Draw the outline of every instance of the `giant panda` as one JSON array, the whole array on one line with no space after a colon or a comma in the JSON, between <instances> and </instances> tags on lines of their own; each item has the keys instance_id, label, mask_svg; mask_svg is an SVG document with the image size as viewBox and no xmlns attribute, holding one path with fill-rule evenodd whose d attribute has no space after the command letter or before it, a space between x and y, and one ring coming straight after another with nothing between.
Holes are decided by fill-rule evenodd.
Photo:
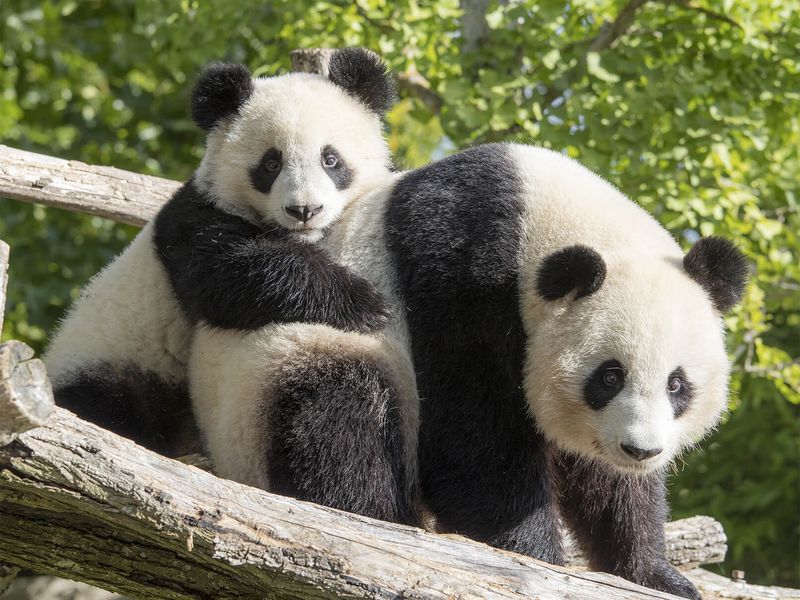
<instances>
[{"instance_id":1,"label":"giant panda","mask_svg":"<svg viewBox=\"0 0 800 600\"><path fill-rule=\"evenodd\" d=\"M362 202L348 206L320 244L331 258L374 283L394 308L390 324L374 334L356 334L309 323L277 324L246 332L200 325L192 344L189 381L196 413L221 474L277 491L325 498L317 487L349 465L349 452L379 452L375 437L364 443L359 418L370 407L392 408L385 418L400 418L408 470L416 465L422 504L434 515L436 531L452 532L553 563L563 562L559 523L563 520L574 532L593 567L656 589L695 599L697 591L665 558L663 526L667 516L664 472L674 459L715 426L726 403L729 371L721 316L739 300L746 282L747 263L732 243L714 236L698 240L685 256L676 241L647 213L611 185L575 161L547 149L515 144L491 144L466 150L418 170L399 174ZM386 473L375 482L376 493L401 492ZM360 479L372 474L366 461L353 474ZM387 497L384 504L403 504L405 499Z\"/></svg>"},{"instance_id":2,"label":"giant panda","mask_svg":"<svg viewBox=\"0 0 800 600\"><path fill-rule=\"evenodd\" d=\"M300 73L254 79L243 65L212 64L203 72L192 93L192 119L207 133L206 152L193 178L183 185L123 253L88 284L50 342L45 358L58 404L163 454L174 456L200 449L187 393L186 372L191 335L196 322L247 330L272 322L308 320L351 331L371 331L383 327L388 317L387 306L372 284L333 262L315 245L347 205L356 202L390 175L391 163L382 128L382 116L393 102L393 84L385 66L375 54L362 49L343 49L332 54L328 77Z\"/></svg>"}]
</instances>

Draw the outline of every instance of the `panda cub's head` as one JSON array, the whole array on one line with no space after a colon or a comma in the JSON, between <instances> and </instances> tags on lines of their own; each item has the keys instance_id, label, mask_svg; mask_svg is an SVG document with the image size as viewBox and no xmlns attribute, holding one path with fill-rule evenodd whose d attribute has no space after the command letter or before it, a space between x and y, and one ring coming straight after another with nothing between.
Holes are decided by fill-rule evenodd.
<instances>
[{"instance_id":1,"label":"panda cub's head","mask_svg":"<svg viewBox=\"0 0 800 600\"><path fill-rule=\"evenodd\" d=\"M727 401L729 370L721 315L739 301L746 283L747 265L741 253L728 240L712 237L699 240L682 260L677 256L640 255L623 251L603 256L596 250L584 245L567 246L545 257L538 267L535 284L542 317L531 337L526 358L526 383L529 405L541 432L559 447L585 458L601 461L622 472L641 474L665 468L680 452L696 443L717 423Z\"/></svg>"},{"instance_id":2,"label":"panda cub's head","mask_svg":"<svg viewBox=\"0 0 800 600\"><path fill-rule=\"evenodd\" d=\"M298 238L311 242L317 241L350 201L364 194L385 178L390 166L390 155L382 130L381 116L392 106L394 98L393 82L387 68L377 55L364 49L348 48L332 53L328 78L314 74L298 73L254 79L246 67L236 64L212 64L201 74L192 95L192 116L195 122L208 133L205 155L196 175L196 185L222 209L265 227L277 225L294 232Z\"/></svg>"}]
</instances>

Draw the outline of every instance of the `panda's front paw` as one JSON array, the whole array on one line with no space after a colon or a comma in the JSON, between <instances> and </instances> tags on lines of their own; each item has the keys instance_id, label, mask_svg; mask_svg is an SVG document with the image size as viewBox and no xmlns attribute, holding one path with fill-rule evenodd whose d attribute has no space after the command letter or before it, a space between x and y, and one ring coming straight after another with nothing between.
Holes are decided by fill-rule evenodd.
<instances>
[{"instance_id":1,"label":"panda's front paw","mask_svg":"<svg viewBox=\"0 0 800 600\"><path fill-rule=\"evenodd\" d=\"M652 571L645 576L643 581L636 582L648 587L678 596L695 600L701 600L702 596L693 584L670 564L665 562L654 567Z\"/></svg>"},{"instance_id":2,"label":"panda's front paw","mask_svg":"<svg viewBox=\"0 0 800 600\"><path fill-rule=\"evenodd\" d=\"M342 324L344 328L364 333L370 333L383 329L389 322L391 315L391 311L382 294L369 282L365 280L358 280L352 293L352 310L347 322Z\"/></svg>"}]
</instances>

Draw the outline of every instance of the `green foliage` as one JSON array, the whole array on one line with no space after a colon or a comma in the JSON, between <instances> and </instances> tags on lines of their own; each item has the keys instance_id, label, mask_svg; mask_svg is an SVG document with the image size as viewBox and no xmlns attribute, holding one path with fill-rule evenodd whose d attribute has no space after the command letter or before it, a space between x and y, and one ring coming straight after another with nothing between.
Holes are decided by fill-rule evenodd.
<instances>
[{"instance_id":1,"label":"green foliage","mask_svg":"<svg viewBox=\"0 0 800 600\"><path fill-rule=\"evenodd\" d=\"M743 305L726 318L734 366L731 417L701 452L692 455L672 483L675 514L708 513L723 520L732 545L726 568L744 568L750 580L800 586L800 447L800 239L798 173L800 169L799 73L800 11L797 1L741 0L682 2L651 1L633 14L628 28L608 26L627 9L625 2L602 0L496 2L487 12L488 34L472 52L464 52L458 2L293 0L227 2L223 0L107 0L34 2L4 0L0 7L0 139L6 144L49 154L180 179L186 178L202 156L202 138L187 119L186 92L199 67L213 59L243 61L261 75L289 69L289 51L299 47L365 45L384 55L397 72L422 74L442 101L440 113L410 90L390 118L392 147L403 162L413 167L460 146L491 140L529 141L563 150L604 175L658 217L687 247L698 235L721 234L736 240L754 265L754 275ZM129 240L133 230L91 218L4 201L0 203L0 236L13 245L6 336L26 340L41 350L45 336L83 282Z\"/></svg>"}]
</instances>

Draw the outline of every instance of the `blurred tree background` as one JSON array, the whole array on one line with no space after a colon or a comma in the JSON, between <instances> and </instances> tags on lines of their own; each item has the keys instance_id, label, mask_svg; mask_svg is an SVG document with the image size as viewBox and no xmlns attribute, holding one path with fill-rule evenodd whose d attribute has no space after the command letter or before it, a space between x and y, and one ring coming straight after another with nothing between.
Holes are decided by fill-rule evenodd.
<instances>
[{"instance_id":1,"label":"blurred tree background","mask_svg":"<svg viewBox=\"0 0 800 600\"><path fill-rule=\"evenodd\" d=\"M390 141L401 166L413 167L472 143L496 140L532 142L560 150L586 163L648 209L688 247L699 235L720 234L736 240L754 265L754 275L743 305L728 318L729 349L735 365L730 415L720 430L680 464L670 482L673 517L710 513L724 523L731 544L724 570L744 569L750 582L800 586L800 189L800 6L797 0L526 0L358 1L262 0L70 0L43 2L3 0L0 10L0 142L23 149L177 179L186 179L202 157L202 136L187 118L187 89L203 64L218 59L245 62L259 75L288 71L290 50L302 47L368 46L383 55L398 74L402 100L389 118ZM22 339L41 351L50 331L82 284L129 241L136 230L95 218L0 199L0 236L11 244L12 254L5 337Z\"/></svg>"}]
</instances>

